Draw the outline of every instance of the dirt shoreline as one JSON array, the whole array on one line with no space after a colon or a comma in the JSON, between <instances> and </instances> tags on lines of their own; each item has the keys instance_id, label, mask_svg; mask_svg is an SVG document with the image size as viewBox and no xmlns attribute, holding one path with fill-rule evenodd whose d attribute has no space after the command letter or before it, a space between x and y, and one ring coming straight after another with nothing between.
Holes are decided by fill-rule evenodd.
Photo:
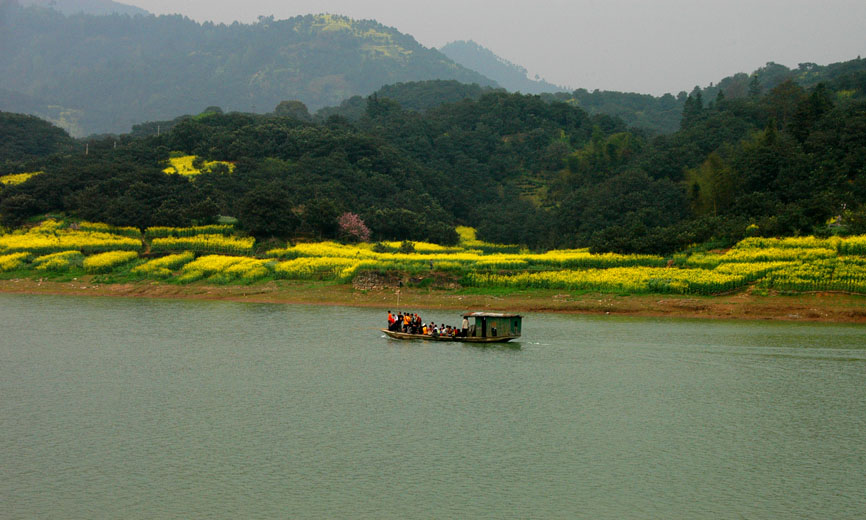
<instances>
[{"instance_id":1,"label":"dirt shoreline","mask_svg":"<svg viewBox=\"0 0 866 520\"><path fill-rule=\"evenodd\" d=\"M477 291L454 290L402 289L398 306L396 293L392 290L358 291L347 285L339 285L323 282L271 282L250 286L176 285L149 281L132 283L96 284L85 278L63 282L26 279L0 280L0 293L143 298L219 300L239 302L289 304L339 305L388 309L506 310L517 312L548 312L684 318L798 321L845 323L866 323L866 296L831 293L812 293L792 295L759 295L748 291L712 297L669 295L620 295L593 293L579 294L545 290L519 291L506 294L484 294Z\"/></svg>"}]
</instances>

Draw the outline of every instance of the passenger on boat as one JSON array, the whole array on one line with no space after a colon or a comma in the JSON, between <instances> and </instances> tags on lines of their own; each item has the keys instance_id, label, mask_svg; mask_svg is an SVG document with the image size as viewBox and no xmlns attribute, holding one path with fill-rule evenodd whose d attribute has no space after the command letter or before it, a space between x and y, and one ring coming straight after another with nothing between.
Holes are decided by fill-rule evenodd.
<instances>
[{"instance_id":1,"label":"passenger on boat","mask_svg":"<svg viewBox=\"0 0 866 520\"><path fill-rule=\"evenodd\" d=\"M394 316L389 309L387 318L388 326L388 330L391 331L393 330L394 324L396 320Z\"/></svg>"},{"instance_id":2,"label":"passenger on boat","mask_svg":"<svg viewBox=\"0 0 866 520\"><path fill-rule=\"evenodd\" d=\"M469 326L469 322L468 318L464 316L462 321L461 328L461 337L466 337L468 332Z\"/></svg>"},{"instance_id":3,"label":"passenger on boat","mask_svg":"<svg viewBox=\"0 0 866 520\"><path fill-rule=\"evenodd\" d=\"M422 333L423 335L427 335L428 333L428 328L426 323L425 322L422 326Z\"/></svg>"}]
</instances>

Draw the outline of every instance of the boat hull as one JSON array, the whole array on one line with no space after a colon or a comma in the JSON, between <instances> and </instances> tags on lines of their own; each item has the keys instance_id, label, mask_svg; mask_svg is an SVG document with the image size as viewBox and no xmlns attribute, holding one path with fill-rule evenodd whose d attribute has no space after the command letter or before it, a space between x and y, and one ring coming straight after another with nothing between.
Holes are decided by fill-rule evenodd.
<instances>
[{"instance_id":1,"label":"boat hull","mask_svg":"<svg viewBox=\"0 0 866 520\"><path fill-rule=\"evenodd\" d=\"M390 331L386 329L381 329L381 332L394 339L407 340L417 340L440 341L478 343L491 343L506 342L519 337L517 336L476 337L458 337L442 336L434 337L429 335L417 334L412 334L400 332Z\"/></svg>"}]
</instances>

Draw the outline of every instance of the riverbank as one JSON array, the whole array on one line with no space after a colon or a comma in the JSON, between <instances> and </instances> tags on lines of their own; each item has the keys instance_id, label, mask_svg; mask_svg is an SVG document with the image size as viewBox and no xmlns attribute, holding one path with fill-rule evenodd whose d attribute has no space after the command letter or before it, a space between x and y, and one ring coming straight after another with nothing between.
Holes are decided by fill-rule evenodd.
<instances>
[{"instance_id":1,"label":"riverbank","mask_svg":"<svg viewBox=\"0 0 866 520\"><path fill-rule=\"evenodd\" d=\"M831 293L808 293L789 295L756 293L748 290L722 296L640 295L623 295L596 293L577 294L550 290L499 291L418 289L402 288L399 300L394 290L356 290L351 285L324 282L275 281L252 285L209 285L201 284L179 285L149 281L132 283L96 284L85 278L63 282L26 279L0 280L0 293L78 295L110 297L219 300L258 303L336 305L401 309L506 310L517 312L550 312L717 319L745 319L850 323L866 323L866 296Z\"/></svg>"}]
</instances>

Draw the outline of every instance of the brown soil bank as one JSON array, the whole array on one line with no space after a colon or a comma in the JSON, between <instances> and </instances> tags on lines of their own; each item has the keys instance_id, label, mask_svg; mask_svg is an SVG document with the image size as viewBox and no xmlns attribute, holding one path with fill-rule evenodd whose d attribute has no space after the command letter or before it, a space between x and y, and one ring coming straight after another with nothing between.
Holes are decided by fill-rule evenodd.
<instances>
[{"instance_id":1,"label":"brown soil bank","mask_svg":"<svg viewBox=\"0 0 866 520\"><path fill-rule=\"evenodd\" d=\"M589 293L579 294L544 290L518 291L509 293L457 290L401 289L400 300L393 289L360 291L349 286L322 282L271 282L249 286L175 285L156 282L143 282L124 284L94 284L87 278L66 282L58 282L24 279L0 280L0 292L7 293L220 300L265 303L340 305L401 309L503 310L526 312L559 312L645 316L725 319L753 319L866 323L866 296L831 293L811 293L792 295L759 295L749 291L728 295L705 297L670 295L620 295Z\"/></svg>"}]
</instances>

